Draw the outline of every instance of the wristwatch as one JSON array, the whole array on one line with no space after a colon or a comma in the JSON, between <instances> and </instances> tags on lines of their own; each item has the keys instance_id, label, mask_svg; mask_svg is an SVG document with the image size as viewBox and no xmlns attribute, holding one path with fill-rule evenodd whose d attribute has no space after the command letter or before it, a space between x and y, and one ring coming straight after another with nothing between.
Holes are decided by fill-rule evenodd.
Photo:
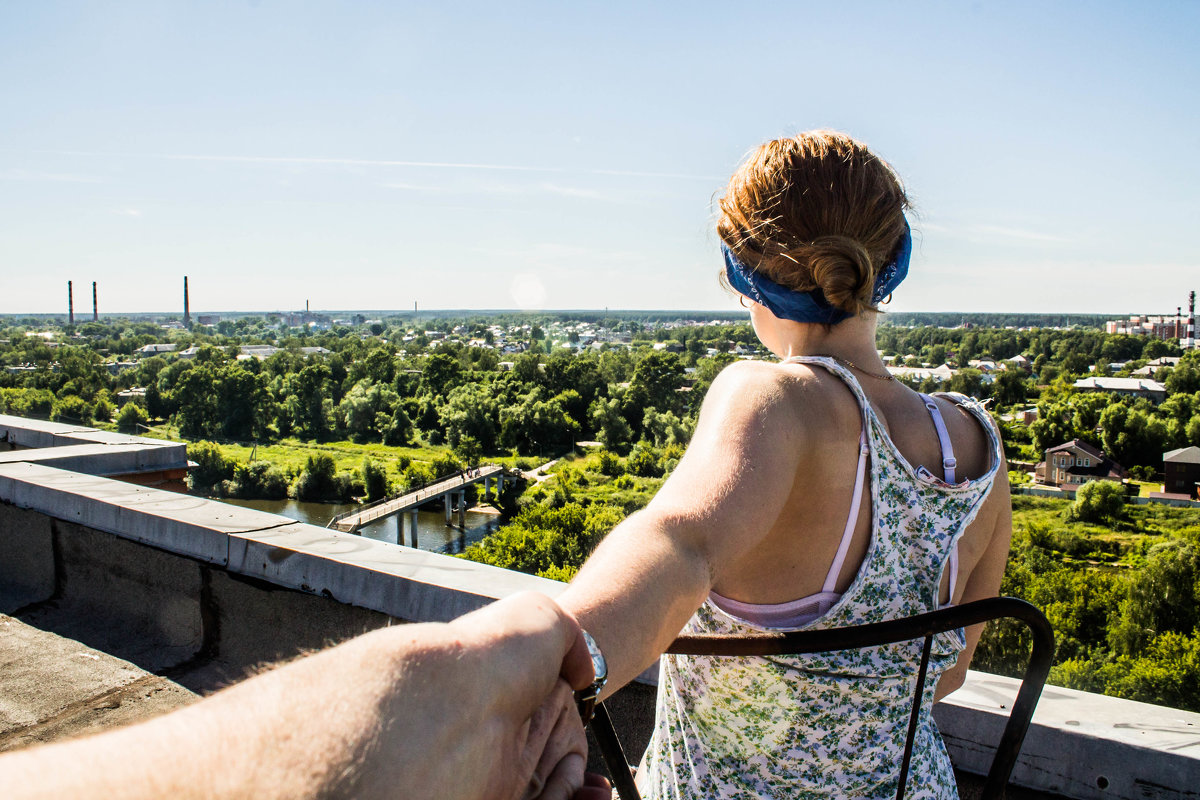
<instances>
[{"instance_id":1,"label":"wristwatch","mask_svg":"<svg viewBox=\"0 0 1200 800\"><path fill-rule=\"evenodd\" d=\"M595 705L602 690L607 683L608 675L606 661L595 640L587 631L582 632L594 670L594 680L589 686L574 693L576 703L584 726L588 725L593 717Z\"/></svg>"}]
</instances>

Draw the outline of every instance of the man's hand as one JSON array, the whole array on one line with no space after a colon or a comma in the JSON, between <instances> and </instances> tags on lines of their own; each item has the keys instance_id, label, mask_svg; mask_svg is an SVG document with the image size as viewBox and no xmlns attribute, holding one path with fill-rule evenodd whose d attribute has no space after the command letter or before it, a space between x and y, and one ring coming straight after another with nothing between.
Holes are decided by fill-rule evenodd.
<instances>
[{"instance_id":1,"label":"man's hand","mask_svg":"<svg viewBox=\"0 0 1200 800\"><path fill-rule=\"evenodd\" d=\"M602 778L585 776L586 742L571 690L592 681L591 664L577 622L545 596L524 594L501 601L449 624L401 625L379 630L244 682L182 710L137 725L78 740L0 756L0 796L25 799L89 796L147 800L158 797L195 798L407 797L512 800L608 800L610 792Z\"/></svg>"}]
</instances>

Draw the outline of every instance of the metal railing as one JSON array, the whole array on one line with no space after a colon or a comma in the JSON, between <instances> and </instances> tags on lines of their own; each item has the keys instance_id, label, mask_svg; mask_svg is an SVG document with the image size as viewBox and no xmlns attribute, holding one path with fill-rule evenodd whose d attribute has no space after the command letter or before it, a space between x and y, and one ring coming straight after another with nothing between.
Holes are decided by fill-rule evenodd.
<instances>
[{"instance_id":1,"label":"metal railing","mask_svg":"<svg viewBox=\"0 0 1200 800\"><path fill-rule=\"evenodd\" d=\"M340 522L348 518L361 515L368 511L399 500L407 500L406 505L423 503L447 492L484 477L507 473L507 469L501 465L490 464L473 469L480 474L474 477L466 476L461 472L457 475L441 477L424 483L417 488L398 493L334 516L327 524L326 528L334 528ZM487 475L482 474L487 471Z\"/></svg>"}]
</instances>

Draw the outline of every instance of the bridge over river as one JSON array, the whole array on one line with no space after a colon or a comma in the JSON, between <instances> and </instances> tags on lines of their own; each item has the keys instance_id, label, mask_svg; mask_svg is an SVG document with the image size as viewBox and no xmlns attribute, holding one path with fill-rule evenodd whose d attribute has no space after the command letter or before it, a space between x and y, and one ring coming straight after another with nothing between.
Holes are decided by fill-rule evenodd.
<instances>
[{"instance_id":1,"label":"bridge over river","mask_svg":"<svg viewBox=\"0 0 1200 800\"><path fill-rule=\"evenodd\" d=\"M416 512L421 505L440 498L444 502L446 525L452 524L453 512L457 509L460 527L465 525L466 500L466 489L468 485L482 483L484 500L488 498L494 486L497 497L503 489L507 471L503 466L491 464L467 470L429 484L407 493L386 498L334 517L327 526L345 532L353 533L363 526L395 514L410 513L411 518L409 526L412 547L417 547L417 529ZM399 540L403 543L403 521Z\"/></svg>"}]
</instances>

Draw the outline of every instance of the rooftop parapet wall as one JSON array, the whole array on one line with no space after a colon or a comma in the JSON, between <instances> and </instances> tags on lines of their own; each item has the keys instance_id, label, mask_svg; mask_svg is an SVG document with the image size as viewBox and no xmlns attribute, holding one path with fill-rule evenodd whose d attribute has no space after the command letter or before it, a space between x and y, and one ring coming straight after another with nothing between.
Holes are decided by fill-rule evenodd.
<instances>
[{"instance_id":1,"label":"rooftop parapet wall","mask_svg":"<svg viewBox=\"0 0 1200 800\"><path fill-rule=\"evenodd\" d=\"M408 621L447 621L507 595L530 589L554 596L564 588L560 583L490 566L325 529L264 512L31 463L0 463L0 501L226 569L231 573L330 598Z\"/></svg>"},{"instance_id":2,"label":"rooftop parapet wall","mask_svg":"<svg viewBox=\"0 0 1200 800\"><path fill-rule=\"evenodd\" d=\"M182 490L189 465L186 447L183 443L133 436L90 428L0 414L0 464L22 462L41 463L77 472L106 476Z\"/></svg>"},{"instance_id":3,"label":"rooftop parapet wall","mask_svg":"<svg viewBox=\"0 0 1200 800\"><path fill-rule=\"evenodd\" d=\"M91 427L59 423L10 415L0 414L0 440L6 441L20 448L48 448L75 445L99 444L106 445L135 445L148 448L162 448L174 452L187 449L182 443L99 430Z\"/></svg>"}]
</instances>

